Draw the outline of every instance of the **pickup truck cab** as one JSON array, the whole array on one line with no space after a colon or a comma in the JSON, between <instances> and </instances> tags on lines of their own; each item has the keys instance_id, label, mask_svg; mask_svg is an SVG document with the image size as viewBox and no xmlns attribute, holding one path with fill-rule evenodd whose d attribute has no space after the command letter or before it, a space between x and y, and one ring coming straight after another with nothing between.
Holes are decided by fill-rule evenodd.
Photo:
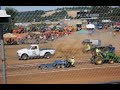
<instances>
[{"instance_id":1,"label":"pickup truck cab","mask_svg":"<svg viewBox=\"0 0 120 90\"><path fill-rule=\"evenodd\" d=\"M21 49L17 51L17 55L21 61L22 58L22 60L26 60L32 58L41 58L42 57L48 59L53 55L55 54L55 50L51 48L39 48L39 46L34 44L32 45L31 45L27 48Z\"/></svg>"}]
</instances>

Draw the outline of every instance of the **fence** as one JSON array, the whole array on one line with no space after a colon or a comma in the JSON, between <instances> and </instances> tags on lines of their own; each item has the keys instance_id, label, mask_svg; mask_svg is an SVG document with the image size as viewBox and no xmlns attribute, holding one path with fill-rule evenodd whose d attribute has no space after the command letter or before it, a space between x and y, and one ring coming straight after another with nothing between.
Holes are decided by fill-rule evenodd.
<instances>
[{"instance_id":1,"label":"fence","mask_svg":"<svg viewBox=\"0 0 120 90\"><path fill-rule=\"evenodd\" d=\"M116 22L119 22L120 18L119 13L120 9L119 7L103 6L97 6L89 7L85 6L87 7L81 7L61 8L51 11L35 10L37 11L28 11L20 12L13 8L6 8L7 14L11 14L11 23L7 25L4 25L4 34L10 33L16 37L10 37L4 38L5 44L5 48L7 68L7 78L8 84L15 83L66 83L88 83L85 78L87 78L89 82L96 82L94 81L102 82L105 80L116 80L120 78L119 73L117 74L116 72L119 72L119 63L112 64L96 65L90 63L91 53L84 53L82 52L83 46L81 43L84 39L101 39L103 45L107 45L112 44L116 49L116 54L119 56L120 45L119 42L120 35L119 34L114 27L118 27L117 31L119 31L119 24L116 24ZM54 55L49 59L41 58L37 58L26 60L19 60L19 58L17 55L17 50L21 49L22 48L27 48L27 47L32 44L37 44L41 48L51 48L56 50L55 55ZM39 64L51 63L55 61L56 60L65 60L67 56L68 59L69 58L74 57L75 59L79 64L76 64L76 66L71 68L42 70L38 69ZM95 29L97 33L91 35L87 34L77 34L77 24L85 25L89 23L91 23L96 25ZM76 21L78 22L73 22L75 26L71 26L67 25L66 21L70 21ZM79 11L81 12L77 14L73 16L71 16L73 15L68 13L73 10L75 14ZM4 83L2 81L2 76L0 73L0 83ZM106 20L110 21L108 26L107 23L109 22L102 22L102 20ZM2 63L0 61L0 72L2 72L2 66L1 68ZM97 24L103 24L102 28L97 27L100 26ZM81 23L78 23L79 19ZM114 71L113 68L117 68ZM103 79L106 77L108 79ZM76 10L77 12L74 11ZM0 54L1 56L1 51ZM112 74L114 73L115 75Z\"/></svg>"}]
</instances>

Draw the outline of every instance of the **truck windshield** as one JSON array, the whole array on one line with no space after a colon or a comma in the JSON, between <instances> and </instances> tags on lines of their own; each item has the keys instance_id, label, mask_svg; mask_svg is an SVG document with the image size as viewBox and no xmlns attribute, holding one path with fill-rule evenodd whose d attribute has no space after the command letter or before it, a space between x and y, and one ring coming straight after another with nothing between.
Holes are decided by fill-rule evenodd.
<instances>
[{"instance_id":1,"label":"truck windshield","mask_svg":"<svg viewBox=\"0 0 120 90\"><path fill-rule=\"evenodd\" d=\"M37 46L30 46L26 49L31 49L32 50L37 49Z\"/></svg>"},{"instance_id":2,"label":"truck windshield","mask_svg":"<svg viewBox=\"0 0 120 90\"><path fill-rule=\"evenodd\" d=\"M31 49L33 47L31 46L30 46L26 49Z\"/></svg>"}]
</instances>

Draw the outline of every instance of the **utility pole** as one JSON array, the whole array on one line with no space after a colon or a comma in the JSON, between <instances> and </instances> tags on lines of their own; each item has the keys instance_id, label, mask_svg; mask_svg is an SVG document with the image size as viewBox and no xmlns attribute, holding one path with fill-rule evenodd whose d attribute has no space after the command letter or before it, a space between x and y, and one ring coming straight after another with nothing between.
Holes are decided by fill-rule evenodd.
<instances>
[{"instance_id":1,"label":"utility pole","mask_svg":"<svg viewBox=\"0 0 120 90\"><path fill-rule=\"evenodd\" d=\"M4 25L0 24L0 30L1 36L0 34L1 38L0 36L1 41L0 39L1 43L1 53L2 57L1 55L2 63L2 69L3 83L6 84L7 84L6 70L6 65L5 52L4 44L3 31L3 26Z\"/></svg>"},{"instance_id":2,"label":"utility pole","mask_svg":"<svg viewBox=\"0 0 120 90\"><path fill-rule=\"evenodd\" d=\"M3 84L7 84L6 70L6 65L5 52L4 44L3 31L3 24L0 23L0 37L1 47L1 51L2 57L1 55L2 63L2 72ZM0 5L0 9L1 11L1 7Z\"/></svg>"}]
</instances>

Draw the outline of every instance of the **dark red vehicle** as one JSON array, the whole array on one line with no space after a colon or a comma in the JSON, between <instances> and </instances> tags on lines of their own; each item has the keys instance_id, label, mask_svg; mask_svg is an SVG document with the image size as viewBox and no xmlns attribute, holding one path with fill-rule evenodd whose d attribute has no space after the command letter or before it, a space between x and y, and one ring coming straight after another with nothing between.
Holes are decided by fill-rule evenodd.
<instances>
[{"instance_id":1,"label":"dark red vehicle","mask_svg":"<svg viewBox=\"0 0 120 90\"><path fill-rule=\"evenodd\" d=\"M114 29L118 31L120 30L120 22L116 22L114 26Z\"/></svg>"},{"instance_id":2,"label":"dark red vehicle","mask_svg":"<svg viewBox=\"0 0 120 90\"><path fill-rule=\"evenodd\" d=\"M24 33L24 28L21 26L20 26L17 31L17 33Z\"/></svg>"}]
</instances>

